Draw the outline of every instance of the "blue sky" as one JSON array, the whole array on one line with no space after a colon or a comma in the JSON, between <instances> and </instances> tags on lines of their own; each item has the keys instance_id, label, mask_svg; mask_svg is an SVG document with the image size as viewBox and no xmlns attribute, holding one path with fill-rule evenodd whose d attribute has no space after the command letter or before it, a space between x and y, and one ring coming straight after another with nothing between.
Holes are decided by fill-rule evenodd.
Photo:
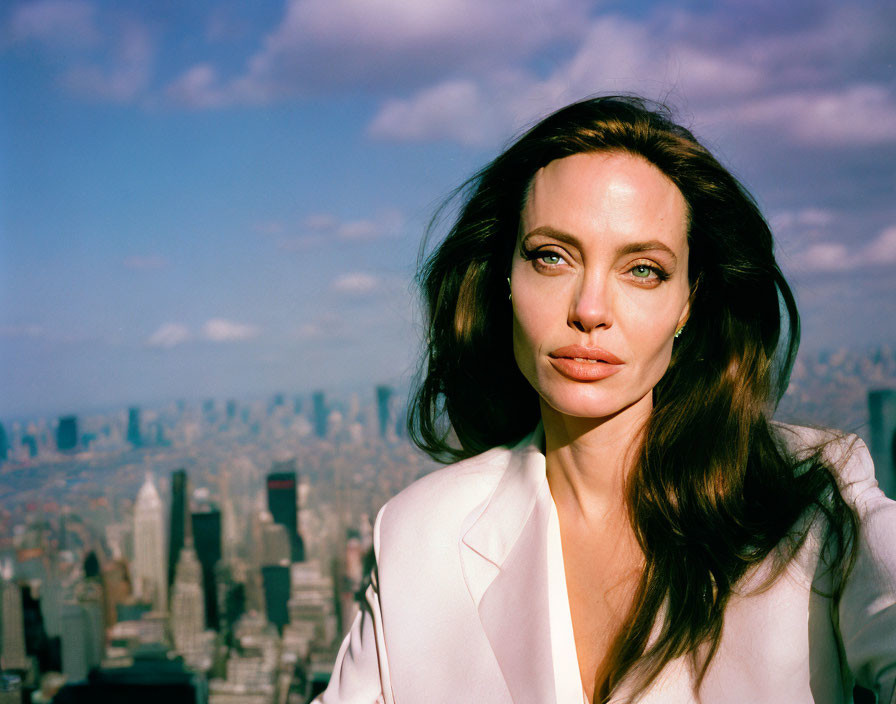
<instances>
[{"instance_id":1,"label":"blue sky","mask_svg":"<svg viewBox=\"0 0 896 704\"><path fill-rule=\"evenodd\" d=\"M0 362L4 374L0 419L177 398L222 397L406 383L419 353L420 333L412 282L422 230L440 200L538 116L588 94L627 91L665 100L749 187L770 219L803 312L807 349L896 344L896 42L896 9L889 3L779 2L585 2L578 0L289 0L285 2L106 2L102 0L37 0L5 3L0 11Z\"/></svg>"}]
</instances>

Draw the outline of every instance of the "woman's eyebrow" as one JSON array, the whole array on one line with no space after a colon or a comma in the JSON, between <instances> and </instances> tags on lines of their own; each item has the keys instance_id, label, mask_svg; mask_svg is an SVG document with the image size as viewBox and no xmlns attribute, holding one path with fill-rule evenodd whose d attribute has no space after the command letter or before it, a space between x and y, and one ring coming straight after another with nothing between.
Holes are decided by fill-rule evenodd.
<instances>
[{"instance_id":1,"label":"woman's eyebrow","mask_svg":"<svg viewBox=\"0 0 896 704\"><path fill-rule=\"evenodd\" d=\"M523 235L522 240L524 241L529 238L535 236L543 236L558 240L572 245L578 247L582 246L580 240L573 235L564 231L558 230L550 226L540 226Z\"/></svg>"},{"instance_id":2,"label":"woman's eyebrow","mask_svg":"<svg viewBox=\"0 0 896 704\"><path fill-rule=\"evenodd\" d=\"M678 261L675 253L665 244L657 240L649 240L651 241L629 243L618 248L617 251L618 255L623 256L629 254L658 250L663 252L670 256L674 261Z\"/></svg>"},{"instance_id":3,"label":"woman's eyebrow","mask_svg":"<svg viewBox=\"0 0 896 704\"><path fill-rule=\"evenodd\" d=\"M624 256L630 254L657 250L665 253L677 262L677 257L670 247L658 240L648 240L650 241L628 243L617 248L617 256ZM533 236L544 236L581 248L581 241L573 234L547 226L540 226L523 235L522 242Z\"/></svg>"}]
</instances>

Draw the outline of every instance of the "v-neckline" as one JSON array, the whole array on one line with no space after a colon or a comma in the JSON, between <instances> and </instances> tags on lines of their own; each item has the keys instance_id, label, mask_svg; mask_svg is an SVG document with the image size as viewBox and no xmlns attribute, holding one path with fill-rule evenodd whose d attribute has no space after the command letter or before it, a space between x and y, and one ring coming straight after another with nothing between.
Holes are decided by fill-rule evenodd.
<instances>
[{"instance_id":1,"label":"v-neckline","mask_svg":"<svg viewBox=\"0 0 896 704\"><path fill-rule=\"evenodd\" d=\"M581 678L575 641L566 580L558 513L553 499L551 499L551 510L548 524L547 551L549 617L556 697L558 704L590 703Z\"/></svg>"}]
</instances>

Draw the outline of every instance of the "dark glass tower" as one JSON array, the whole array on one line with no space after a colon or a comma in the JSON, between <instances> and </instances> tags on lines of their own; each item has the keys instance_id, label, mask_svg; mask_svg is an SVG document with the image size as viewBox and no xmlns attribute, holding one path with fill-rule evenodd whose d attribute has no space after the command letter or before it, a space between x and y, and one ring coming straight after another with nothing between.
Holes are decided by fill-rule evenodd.
<instances>
[{"instance_id":1,"label":"dark glass tower","mask_svg":"<svg viewBox=\"0 0 896 704\"><path fill-rule=\"evenodd\" d=\"M270 565L261 567L263 587L264 591L266 616L269 622L275 625L281 634L283 626L289 622L288 603L290 592L290 567Z\"/></svg>"},{"instance_id":2,"label":"dark glass tower","mask_svg":"<svg viewBox=\"0 0 896 704\"><path fill-rule=\"evenodd\" d=\"M283 462L275 462L272 467L272 471L267 478L268 508L275 522L285 527L290 539L292 562L304 561L304 545L298 529L297 475L295 467L295 459Z\"/></svg>"},{"instance_id":3,"label":"dark glass tower","mask_svg":"<svg viewBox=\"0 0 896 704\"><path fill-rule=\"evenodd\" d=\"M392 390L389 386L381 385L376 387L377 408L379 425L379 433L381 438L386 438L389 427L390 414L389 403L392 396Z\"/></svg>"},{"instance_id":4,"label":"dark glass tower","mask_svg":"<svg viewBox=\"0 0 896 704\"><path fill-rule=\"evenodd\" d=\"M896 498L896 389L871 390L868 395L870 426L870 445L869 449L874 462L876 477L881 488L889 498Z\"/></svg>"},{"instance_id":5,"label":"dark glass tower","mask_svg":"<svg viewBox=\"0 0 896 704\"><path fill-rule=\"evenodd\" d=\"M140 408L135 406L128 409L127 441L136 447L139 447L142 443L140 427Z\"/></svg>"},{"instance_id":6,"label":"dark glass tower","mask_svg":"<svg viewBox=\"0 0 896 704\"><path fill-rule=\"evenodd\" d=\"M74 450L78 444L78 438L77 417L73 415L60 417L56 434L57 448L61 451L65 451Z\"/></svg>"},{"instance_id":7,"label":"dark glass tower","mask_svg":"<svg viewBox=\"0 0 896 704\"><path fill-rule=\"evenodd\" d=\"M172 494L169 533L168 578L169 590L173 583L175 571L180 551L184 544L185 534L185 518L187 514L187 475L185 469L178 469L172 473Z\"/></svg>"},{"instance_id":8,"label":"dark glass tower","mask_svg":"<svg viewBox=\"0 0 896 704\"><path fill-rule=\"evenodd\" d=\"M205 607L206 623L207 627L214 630L218 630L218 606L216 576L215 568L221 557L221 514L219 510L211 509L192 514L192 522L194 545L201 567Z\"/></svg>"},{"instance_id":9,"label":"dark glass tower","mask_svg":"<svg viewBox=\"0 0 896 704\"><path fill-rule=\"evenodd\" d=\"M327 436L327 417L328 416L325 398L323 391L316 391L312 397L314 424L315 433L322 438Z\"/></svg>"}]
</instances>

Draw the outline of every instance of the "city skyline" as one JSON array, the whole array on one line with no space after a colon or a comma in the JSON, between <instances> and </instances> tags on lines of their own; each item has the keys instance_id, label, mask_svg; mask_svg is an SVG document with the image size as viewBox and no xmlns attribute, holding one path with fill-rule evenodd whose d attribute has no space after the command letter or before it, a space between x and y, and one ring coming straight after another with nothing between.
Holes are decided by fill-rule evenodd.
<instances>
[{"instance_id":1,"label":"city skyline","mask_svg":"<svg viewBox=\"0 0 896 704\"><path fill-rule=\"evenodd\" d=\"M873 2L713 3L555 1L524 6L504 0L492 3L319 0L152 4L98 0L35 0L10 2L0 12L0 156L0 364L9 371L0 405L2 420L156 403L171 399L231 398L383 384L406 389L415 369L423 336L412 282L423 232L440 202L524 127L551 110L588 94L631 91L665 100L753 192L778 237L781 263L801 303L807 350L896 345L896 209L896 88L892 79L894 10Z\"/></svg>"}]
</instances>

